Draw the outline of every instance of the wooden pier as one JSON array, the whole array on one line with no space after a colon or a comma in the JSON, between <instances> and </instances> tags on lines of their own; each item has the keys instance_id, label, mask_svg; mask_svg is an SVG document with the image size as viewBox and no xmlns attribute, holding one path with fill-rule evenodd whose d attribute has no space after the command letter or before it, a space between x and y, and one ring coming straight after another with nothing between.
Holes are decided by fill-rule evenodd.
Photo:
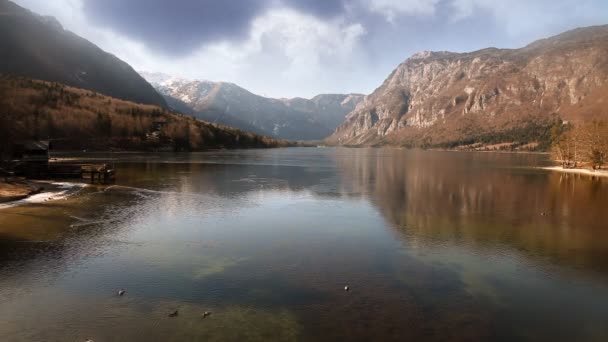
<instances>
[{"instance_id":1,"label":"wooden pier","mask_svg":"<svg viewBox=\"0 0 608 342\"><path fill-rule=\"evenodd\" d=\"M89 179L91 183L95 183L97 179L98 184L106 184L115 180L115 170L111 168L106 164L91 164L87 165L81 165L81 178L85 179Z\"/></svg>"},{"instance_id":2,"label":"wooden pier","mask_svg":"<svg viewBox=\"0 0 608 342\"><path fill-rule=\"evenodd\" d=\"M47 163L28 163L21 165L20 173L24 175L28 178L37 179L81 179L91 182L89 183L107 184L115 181L116 172L112 165L107 163L97 162L91 163L91 161L86 162L82 161L51 161Z\"/></svg>"},{"instance_id":3,"label":"wooden pier","mask_svg":"<svg viewBox=\"0 0 608 342\"><path fill-rule=\"evenodd\" d=\"M33 179L56 179L60 178L71 179L86 179L93 183L106 184L115 180L114 160L105 158L51 158L50 151L51 141L22 141L13 145L12 152L12 158L8 164L12 173L18 175Z\"/></svg>"}]
</instances>

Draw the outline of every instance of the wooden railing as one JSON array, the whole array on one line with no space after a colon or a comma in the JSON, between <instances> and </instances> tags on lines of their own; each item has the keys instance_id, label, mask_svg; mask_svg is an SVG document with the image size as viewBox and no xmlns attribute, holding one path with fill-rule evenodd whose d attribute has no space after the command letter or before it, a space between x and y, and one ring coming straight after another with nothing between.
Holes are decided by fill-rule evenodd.
<instances>
[{"instance_id":1,"label":"wooden railing","mask_svg":"<svg viewBox=\"0 0 608 342\"><path fill-rule=\"evenodd\" d=\"M80 174L81 172L81 178L85 179L89 178L91 183L95 183L96 181L101 184L106 184L109 182L114 180L115 176L115 172L113 169L109 168L107 164L88 164L86 165L81 165Z\"/></svg>"}]
</instances>

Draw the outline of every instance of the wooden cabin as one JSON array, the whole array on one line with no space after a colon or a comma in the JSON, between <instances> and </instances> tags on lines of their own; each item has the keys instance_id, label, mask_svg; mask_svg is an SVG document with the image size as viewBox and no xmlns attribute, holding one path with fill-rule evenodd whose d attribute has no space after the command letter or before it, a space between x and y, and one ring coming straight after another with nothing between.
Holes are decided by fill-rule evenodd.
<instances>
[{"instance_id":1,"label":"wooden cabin","mask_svg":"<svg viewBox=\"0 0 608 342\"><path fill-rule=\"evenodd\" d=\"M19 172L29 177L39 177L44 176L48 173L50 154L50 141L33 141L25 141L14 144L12 151L13 151L13 160Z\"/></svg>"}]
</instances>

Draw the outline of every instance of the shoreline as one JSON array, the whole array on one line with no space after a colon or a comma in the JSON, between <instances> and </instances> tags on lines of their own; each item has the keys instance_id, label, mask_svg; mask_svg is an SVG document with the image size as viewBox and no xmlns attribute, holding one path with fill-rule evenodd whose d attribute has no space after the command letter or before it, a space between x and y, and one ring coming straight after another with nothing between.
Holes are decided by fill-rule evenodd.
<instances>
[{"instance_id":1,"label":"shoreline","mask_svg":"<svg viewBox=\"0 0 608 342\"><path fill-rule=\"evenodd\" d=\"M45 190L44 186L40 183L32 181L24 180L14 180L12 181L0 181L0 204L5 204L18 201L23 200L29 197L40 193Z\"/></svg>"},{"instance_id":2,"label":"shoreline","mask_svg":"<svg viewBox=\"0 0 608 342\"><path fill-rule=\"evenodd\" d=\"M577 168L569 169L565 169L560 166L554 166L550 167L543 167L540 169L551 171L555 171L565 173L585 175L592 176L604 177L608 177L608 170L596 170Z\"/></svg>"},{"instance_id":3,"label":"shoreline","mask_svg":"<svg viewBox=\"0 0 608 342\"><path fill-rule=\"evenodd\" d=\"M386 148L391 149L414 150L426 151L449 152L483 153L513 154L528 154L549 155L551 152L543 151L513 150L482 150L462 149L452 148L454 149L444 148L432 148L412 147L408 147L396 145L389 145L391 144L383 145L337 145L329 144L327 145L318 145L312 147L321 148L339 148L360 149L364 149L368 148L373 149L381 149Z\"/></svg>"},{"instance_id":4,"label":"shoreline","mask_svg":"<svg viewBox=\"0 0 608 342\"><path fill-rule=\"evenodd\" d=\"M83 183L44 181L17 180L10 182L0 181L0 210L26 204L47 202L45 201L64 199L77 193L88 185Z\"/></svg>"}]
</instances>

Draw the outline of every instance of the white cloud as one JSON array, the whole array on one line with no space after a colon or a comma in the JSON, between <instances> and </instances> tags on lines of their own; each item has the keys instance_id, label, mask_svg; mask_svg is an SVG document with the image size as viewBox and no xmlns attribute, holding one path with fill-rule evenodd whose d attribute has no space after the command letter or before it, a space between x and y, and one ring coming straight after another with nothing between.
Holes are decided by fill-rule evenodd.
<instances>
[{"instance_id":1,"label":"white cloud","mask_svg":"<svg viewBox=\"0 0 608 342\"><path fill-rule=\"evenodd\" d=\"M325 22L311 16L303 15L291 10L273 10L254 21L249 42L245 45L252 54L263 53L263 41L268 40L278 44L276 53L283 54L288 61L288 66L281 72L285 77L292 79L315 76L323 69L322 60L327 59L336 64L348 63L348 59L352 56L360 38L366 32L361 24L345 24L339 21ZM239 50L239 46L234 46L234 50Z\"/></svg>"},{"instance_id":2,"label":"white cloud","mask_svg":"<svg viewBox=\"0 0 608 342\"><path fill-rule=\"evenodd\" d=\"M471 16L476 6L476 0L454 0L451 2L451 6L454 10L450 20L456 21L464 19Z\"/></svg>"},{"instance_id":3,"label":"white cloud","mask_svg":"<svg viewBox=\"0 0 608 342\"><path fill-rule=\"evenodd\" d=\"M379 13L385 16L386 20L394 24L396 17L403 15L430 15L434 14L439 0L372 0L364 2L369 4L368 5L371 11Z\"/></svg>"},{"instance_id":4,"label":"white cloud","mask_svg":"<svg viewBox=\"0 0 608 342\"><path fill-rule=\"evenodd\" d=\"M128 62L137 61L138 67L153 71L161 71L187 78L200 78L233 82L263 94L278 96L312 96L319 92L330 91L336 88L343 79L335 75L357 69L358 55L361 49L360 40L367 32L360 23L346 23L341 20L325 21L287 9L275 9L268 12L254 20L249 36L245 41L224 42L207 45L185 58L171 59L151 55L147 58L145 50L137 49L130 43L128 50L121 54Z\"/></svg>"},{"instance_id":5,"label":"white cloud","mask_svg":"<svg viewBox=\"0 0 608 342\"><path fill-rule=\"evenodd\" d=\"M249 41L243 46L234 45L230 48L235 51L246 51L246 55L238 64L246 68L245 72L249 73L254 77L258 74L255 70L260 67L256 63L273 63L278 60L273 75L278 79L271 81L283 84L275 86L295 87L299 84L301 88L312 88L334 84L327 76L327 69L332 67L334 72L346 68L357 60L356 52L359 40L366 32L361 24L346 24L340 21L324 22L312 16L303 15L291 10L273 10L254 21ZM257 80L263 79L265 75L257 75ZM266 86L268 91L272 91L271 87ZM311 90L306 90L309 95Z\"/></svg>"},{"instance_id":6,"label":"white cloud","mask_svg":"<svg viewBox=\"0 0 608 342\"><path fill-rule=\"evenodd\" d=\"M600 22L605 24L605 15L608 15L608 3L598 7L598 1L594 0L538 0L534 1L522 0L497 1L492 0L451 0L450 5L454 11L451 19L455 22L484 14L493 16L492 20L508 35L513 37L535 35L534 39L555 33L557 27L563 27L564 30L570 28L571 22L578 21L593 23L599 18L604 17Z\"/></svg>"}]
</instances>

